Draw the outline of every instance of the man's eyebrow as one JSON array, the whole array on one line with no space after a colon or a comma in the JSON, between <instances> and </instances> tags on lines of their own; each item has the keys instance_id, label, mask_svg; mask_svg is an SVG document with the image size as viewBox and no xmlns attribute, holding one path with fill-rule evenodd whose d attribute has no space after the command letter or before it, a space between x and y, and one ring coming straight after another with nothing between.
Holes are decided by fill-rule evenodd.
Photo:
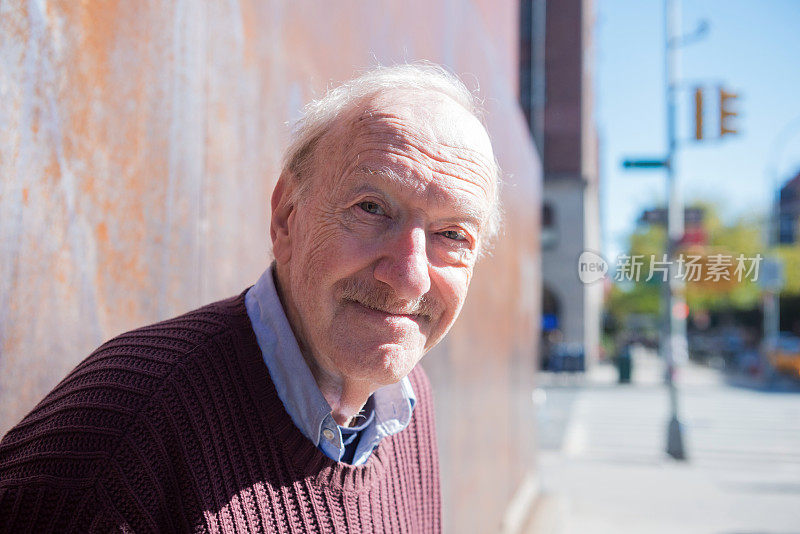
<instances>
[{"instance_id":1,"label":"man's eyebrow","mask_svg":"<svg viewBox=\"0 0 800 534\"><path fill-rule=\"evenodd\" d=\"M357 166L355 173L356 175L369 176L378 176L386 178L393 182L407 184L412 179L408 176L404 176L389 167L371 167L365 164Z\"/></svg>"},{"instance_id":2,"label":"man's eyebrow","mask_svg":"<svg viewBox=\"0 0 800 534\"><path fill-rule=\"evenodd\" d=\"M488 214L484 212L469 202L458 198L452 195L453 200L452 204L456 205L459 213L455 215L441 219L441 222L450 223L468 223L473 225L478 229L481 227ZM372 167L365 164L357 167L355 172L357 175L375 177L375 176L384 178L396 185L414 185L414 179L409 176L405 176L388 167ZM372 189L372 187L367 186L367 189ZM436 195L440 198L444 195Z\"/></svg>"},{"instance_id":3,"label":"man's eyebrow","mask_svg":"<svg viewBox=\"0 0 800 534\"><path fill-rule=\"evenodd\" d=\"M440 219L441 223L456 224L465 223L474 226L476 230L481 229L485 216L480 210L468 205L459 207L459 214L453 216Z\"/></svg>"}]
</instances>

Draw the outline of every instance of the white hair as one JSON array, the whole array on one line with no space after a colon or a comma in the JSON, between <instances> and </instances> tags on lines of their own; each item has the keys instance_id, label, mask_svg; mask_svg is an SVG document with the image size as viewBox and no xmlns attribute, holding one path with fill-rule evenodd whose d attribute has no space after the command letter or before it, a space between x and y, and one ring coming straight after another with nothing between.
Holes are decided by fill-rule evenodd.
<instances>
[{"instance_id":1,"label":"white hair","mask_svg":"<svg viewBox=\"0 0 800 534\"><path fill-rule=\"evenodd\" d=\"M438 65L426 61L388 66L377 66L327 91L322 98L309 102L304 108L301 118L294 125L289 146L286 150L283 165L283 172L299 180L295 200L299 200L305 191L304 182L313 167L315 150L320 141L335 123L365 99L390 90L407 90L426 91L442 93L460 105L484 125L482 104L457 76ZM500 196L500 183L501 173L497 160L492 160L495 183L495 196L484 234L485 240L490 241L497 233L501 221Z\"/></svg>"}]
</instances>

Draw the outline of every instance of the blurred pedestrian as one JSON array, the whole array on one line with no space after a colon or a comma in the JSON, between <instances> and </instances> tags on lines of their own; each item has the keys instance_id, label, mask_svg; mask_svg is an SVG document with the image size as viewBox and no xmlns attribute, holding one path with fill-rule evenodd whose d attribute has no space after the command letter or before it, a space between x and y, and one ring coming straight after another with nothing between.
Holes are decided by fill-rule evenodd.
<instances>
[{"instance_id":1,"label":"blurred pedestrian","mask_svg":"<svg viewBox=\"0 0 800 534\"><path fill-rule=\"evenodd\" d=\"M632 369L633 365L632 358L632 351L633 341L628 338L624 338L616 358L616 363L618 371L618 382L622 384L631 382Z\"/></svg>"}]
</instances>

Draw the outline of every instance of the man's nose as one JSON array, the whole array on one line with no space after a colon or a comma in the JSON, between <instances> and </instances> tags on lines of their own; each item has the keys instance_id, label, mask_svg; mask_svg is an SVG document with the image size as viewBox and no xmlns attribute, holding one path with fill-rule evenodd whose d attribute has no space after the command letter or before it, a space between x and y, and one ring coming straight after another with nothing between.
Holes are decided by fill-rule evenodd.
<instances>
[{"instance_id":1,"label":"man's nose","mask_svg":"<svg viewBox=\"0 0 800 534\"><path fill-rule=\"evenodd\" d=\"M381 257L374 268L374 278L391 286L399 298L410 300L418 298L427 293L431 285L430 281L426 234L424 229L417 227L400 230L386 242L383 248Z\"/></svg>"}]
</instances>

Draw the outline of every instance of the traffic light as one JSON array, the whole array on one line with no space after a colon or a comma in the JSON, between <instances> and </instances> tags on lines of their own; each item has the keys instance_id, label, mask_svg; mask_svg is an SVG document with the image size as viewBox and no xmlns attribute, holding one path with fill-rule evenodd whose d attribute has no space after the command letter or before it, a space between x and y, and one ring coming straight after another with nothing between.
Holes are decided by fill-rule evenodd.
<instances>
[{"instance_id":1,"label":"traffic light","mask_svg":"<svg viewBox=\"0 0 800 534\"><path fill-rule=\"evenodd\" d=\"M739 132L728 123L730 119L739 115L736 111L731 110L730 106L739 96L738 94L725 91L722 87L719 87L719 107L720 111L719 124L719 135L722 137L728 134L735 134Z\"/></svg>"},{"instance_id":2,"label":"traffic light","mask_svg":"<svg viewBox=\"0 0 800 534\"><path fill-rule=\"evenodd\" d=\"M696 87L694 92L695 108L695 140L703 140L703 89L700 87Z\"/></svg>"}]
</instances>

